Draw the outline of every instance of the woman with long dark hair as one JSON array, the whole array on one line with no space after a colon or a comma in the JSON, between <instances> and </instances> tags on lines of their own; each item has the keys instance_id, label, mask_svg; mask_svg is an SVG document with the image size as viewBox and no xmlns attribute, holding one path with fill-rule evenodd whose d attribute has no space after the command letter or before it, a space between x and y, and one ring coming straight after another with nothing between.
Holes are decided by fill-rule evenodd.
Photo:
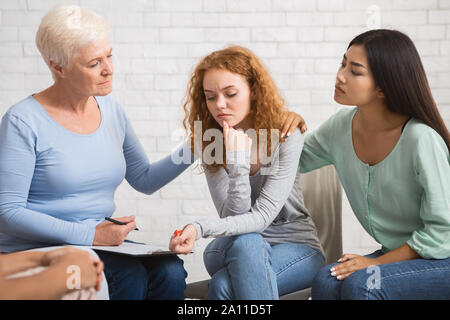
<instances>
[{"instance_id":1,"label":"woman with long dark hair","mask_svg":"<svg viewBox=\"0 0 450 320\"><path fill-rule=\"evenodd\" d=\"M328 120L318 129L306 137L300 164L301 172L307 172L332 163L336 168L354 213L366 231L383 247L368 256L346 254L336 263L322 268L313 282L312 299L450 299L450 171L449 158L450 136L436 106L418 53L411 39L401 32L390 30L372 30L359 35L350 42L337 74L334 99L338 103L357 107L342 110Z\"/></svg>"}]
</instances>

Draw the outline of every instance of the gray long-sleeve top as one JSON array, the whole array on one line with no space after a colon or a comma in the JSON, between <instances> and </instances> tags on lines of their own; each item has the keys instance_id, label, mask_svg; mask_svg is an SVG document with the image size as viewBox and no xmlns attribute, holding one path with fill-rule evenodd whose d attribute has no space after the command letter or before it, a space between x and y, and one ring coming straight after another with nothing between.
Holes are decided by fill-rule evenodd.
<instances>
[{"instance_id":1,"label":"gray long-sleeve top","mask_svg":"<svg viewBox=\"0 0 450 320\"><path fill-rule=\"evenodd\" d=\"M250 176L250 156L238 157L234 154L227 154L227 171L222 167L215 173L206 171L206 177L212 199L219 214L219 218L198 220L194 224L197 230L198 238L230 236L254 232L261 233L266 240L272 245L280 243L292 242L305 244L323 252L317 234L315 226L304 204L300 183L300 175L298 168L300 156L304 141L304 137L298 129L284 142L278 143L273 152L271 163L262 166L254 175ZM244 158L247 160L235 162L231 159Z\"/></svg>"}]
</instances>

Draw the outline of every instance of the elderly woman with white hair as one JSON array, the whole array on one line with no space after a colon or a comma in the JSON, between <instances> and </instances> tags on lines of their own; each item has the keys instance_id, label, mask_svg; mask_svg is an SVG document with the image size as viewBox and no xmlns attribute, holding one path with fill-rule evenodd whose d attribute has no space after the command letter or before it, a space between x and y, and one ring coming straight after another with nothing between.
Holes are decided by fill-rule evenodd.
<instances>
[{"instance_id":1,"label":"elderly woman with white hair","mask_svg":"<svg viewBox=\"0 0 450 320\"><path fill-rule=\"evenodd\" d=\"M133 216L116 218L125 225L115 224L104 220L113 214L115 207L113 199L114 192L124 178L138 191L149 195L179 175L189 164L175 164L169 156L155 163L150 163L134 132L130 122L121 106L111 95L113 75L112 49L108 39L109 28L106 21L91 11L74 6L64 6L53 9L43 18L36 36L36 44L52 74L55 83L43 91L29 96L11 107L3 117L0 128L0 252L12 252L33 248L64 244L88 246L93 245L119 245L136 226ZM184 299L186 273L182 260L175 255L153 256L143 258L96 251L104 264L111 299ZM175 151L182 155L183 148Z\"/></svg>"}]
</instances>

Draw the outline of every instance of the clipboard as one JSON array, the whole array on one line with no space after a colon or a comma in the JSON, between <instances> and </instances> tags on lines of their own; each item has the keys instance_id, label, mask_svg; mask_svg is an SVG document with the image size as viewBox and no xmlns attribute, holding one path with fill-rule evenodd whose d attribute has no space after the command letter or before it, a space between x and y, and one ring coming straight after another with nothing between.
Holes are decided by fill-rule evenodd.
<instances>
[{"instance_id":1,"label":"clipboard","mask_svg":"<svg viewBox=\"0 0 450 320\"><path fill-rule=\"evenodd\" d=\"M140 257L138 256L161 255L172 255L176 254L168 249L168 247L156 246L148 244L136 242L129 240L125 240L121 245L117 246L90 246L89 248L100 251L104 251L122 254L135 256Z\"/></svg>"}]
</instances>

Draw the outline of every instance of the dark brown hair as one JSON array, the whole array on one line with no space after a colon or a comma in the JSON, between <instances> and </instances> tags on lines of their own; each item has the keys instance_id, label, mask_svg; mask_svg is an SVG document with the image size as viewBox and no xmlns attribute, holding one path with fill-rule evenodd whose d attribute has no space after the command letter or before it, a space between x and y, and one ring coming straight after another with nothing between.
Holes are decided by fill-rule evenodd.
<instances>
[{"instance_id":1,"label":"dark brown hair","mask_svg":"<svg viewBox=\"0 0 450 320\"><path fill-rule=\"evenodd\" d=\"M432 128L442 137L450 151L450 134L438 110L432 95L430 87L419 55L413 42L407 35L395 30L379 29L368 31L357 36L350 43L348 48L353 45L364 45L368 61L376 84L384 94L388 109L394 112L416 118L420 120Z\"/></svg>"}]
</instances>

